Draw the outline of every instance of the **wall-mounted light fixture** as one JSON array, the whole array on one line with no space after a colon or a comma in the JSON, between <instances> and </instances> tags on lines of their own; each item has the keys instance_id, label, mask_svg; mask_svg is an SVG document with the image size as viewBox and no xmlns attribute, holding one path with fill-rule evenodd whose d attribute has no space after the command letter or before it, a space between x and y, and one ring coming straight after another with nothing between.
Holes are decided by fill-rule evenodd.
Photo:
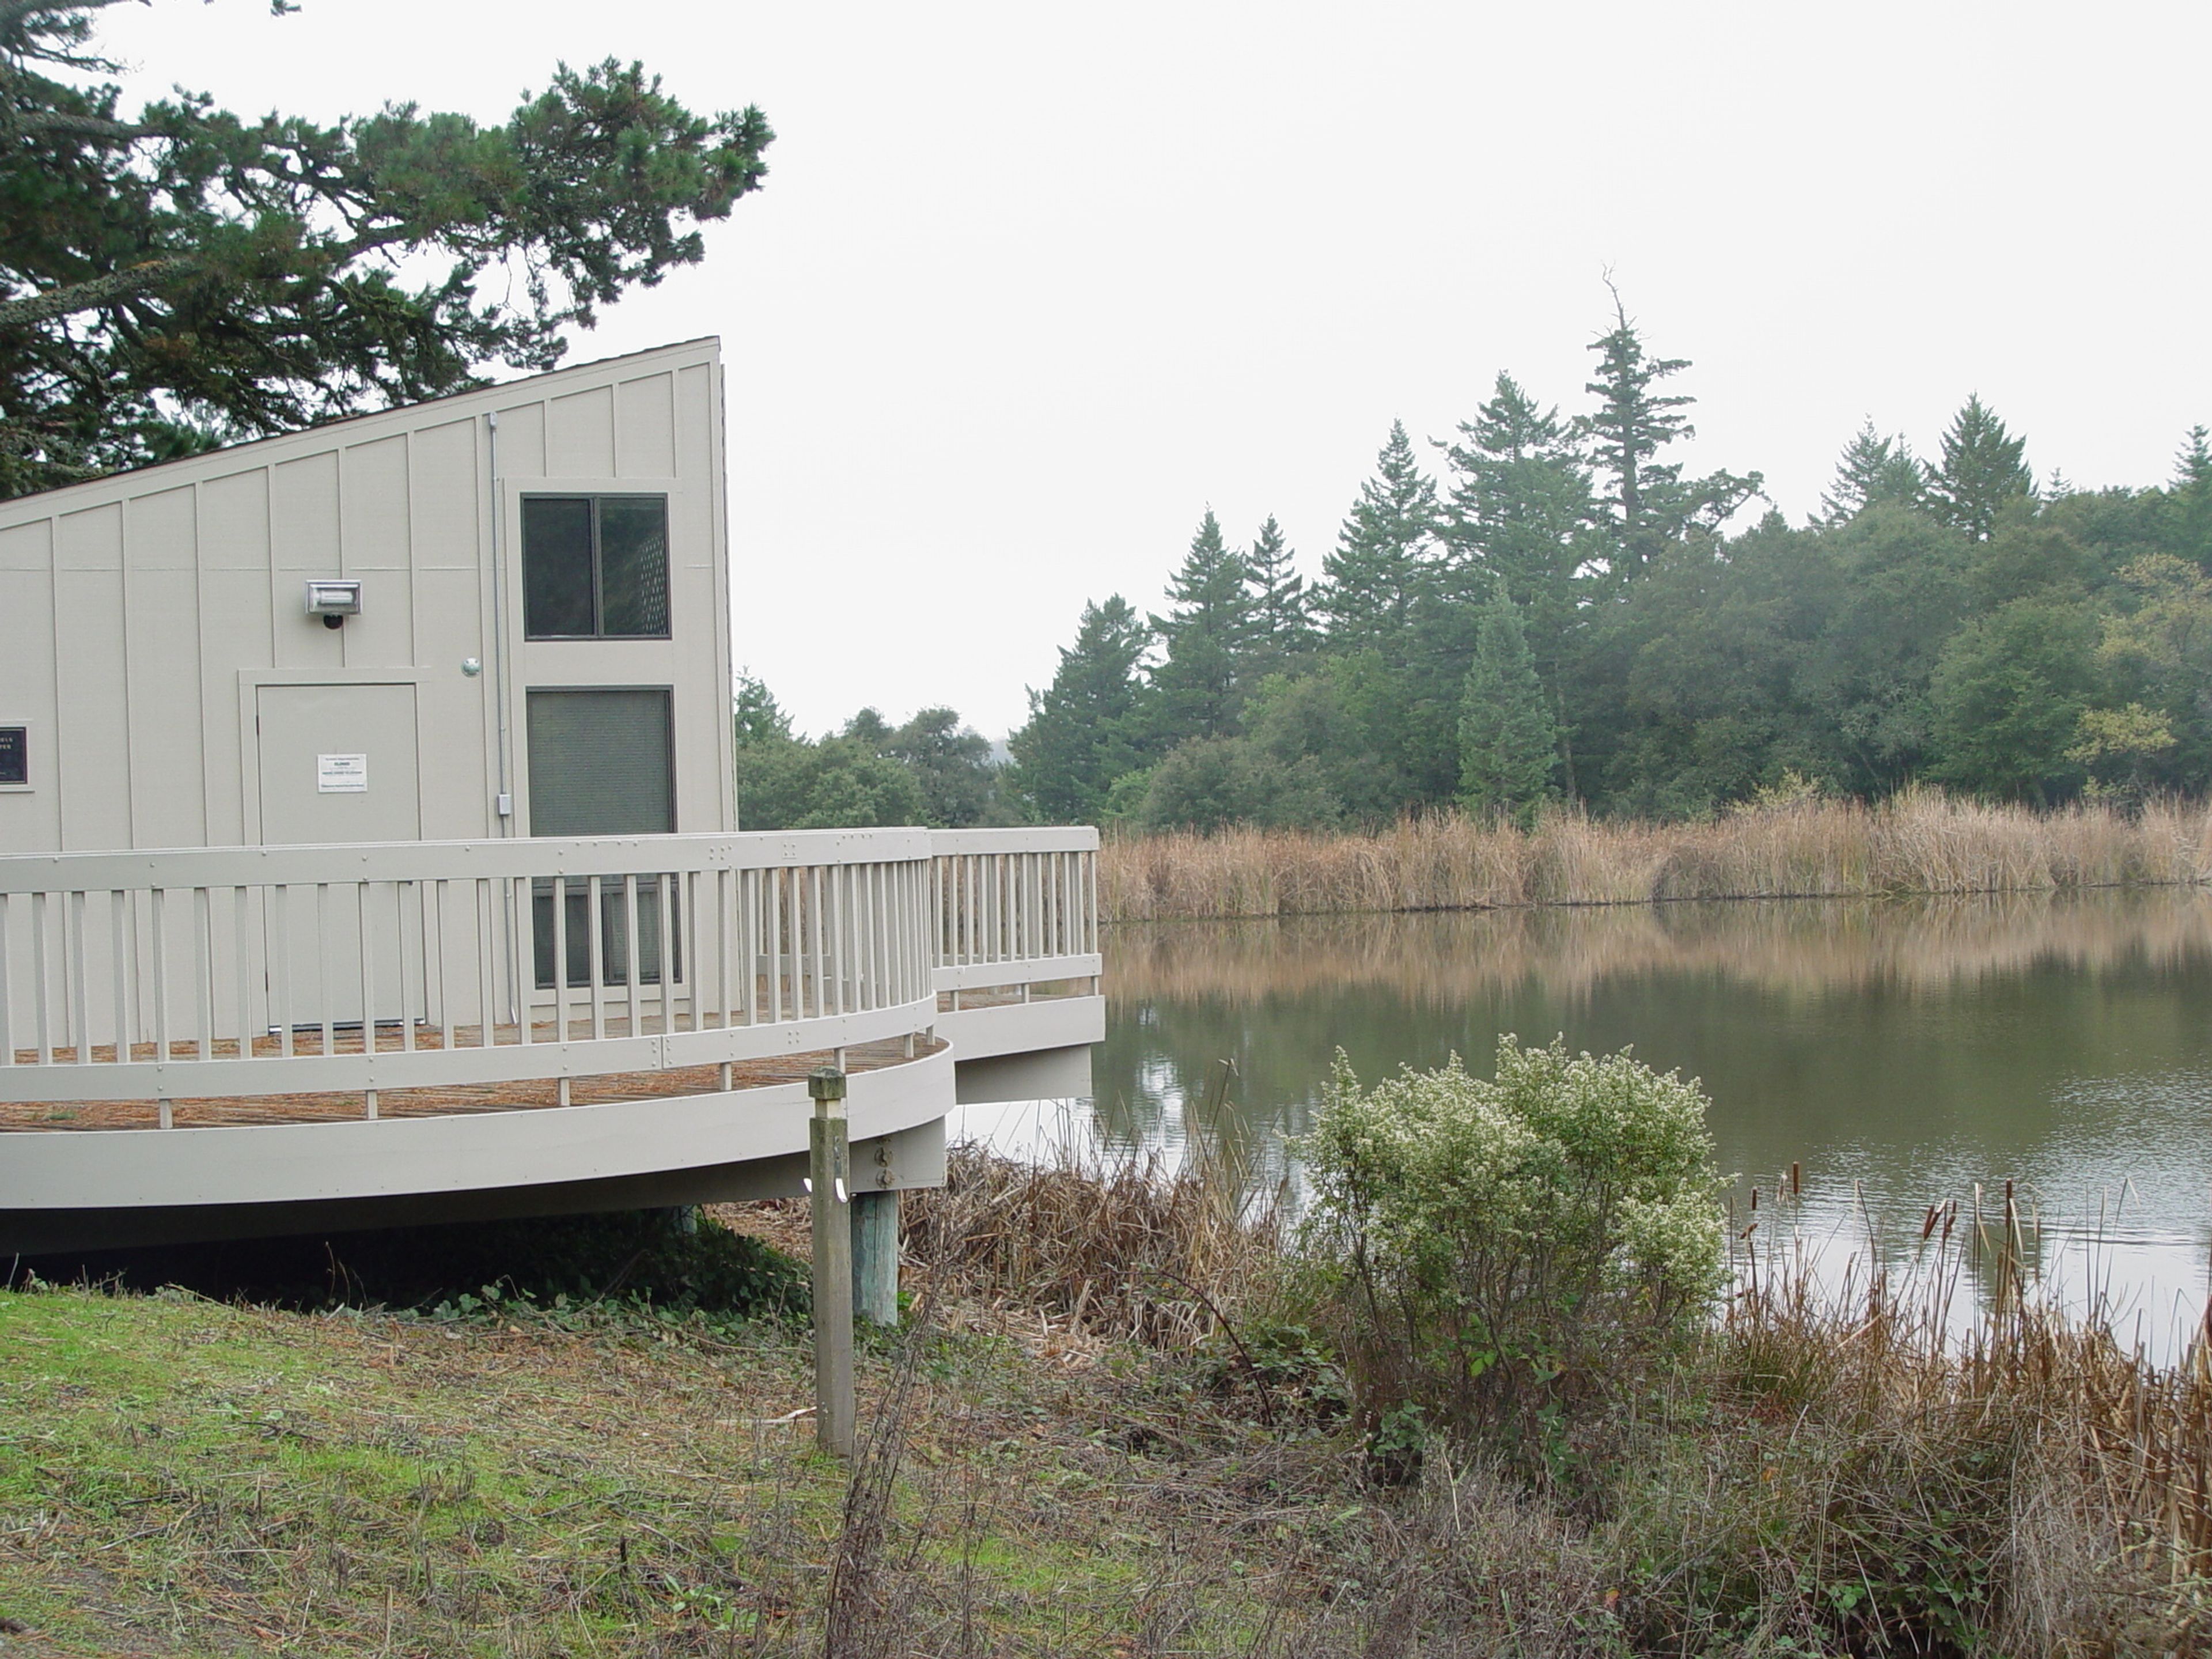
<instances>
[{"instance_id":1,"label":"wall-mounted light fixture","mask_svg":"<svg viewBox=\"0 0 2212 1659\"><path fill-rule=\"evenodd\" d=\"M306 584L305 614L321 617L327 629L341 628L346 617L360 614L362 607L362 583L355 580L309 579Z\"/></svg>"}]
</instances>

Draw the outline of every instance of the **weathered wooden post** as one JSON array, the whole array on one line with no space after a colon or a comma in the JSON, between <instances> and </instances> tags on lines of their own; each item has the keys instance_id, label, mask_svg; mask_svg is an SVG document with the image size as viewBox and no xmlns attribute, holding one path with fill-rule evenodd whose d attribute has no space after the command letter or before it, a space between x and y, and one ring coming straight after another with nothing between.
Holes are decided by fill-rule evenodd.
<instances>
[{"instance_id":1,"label":"weathered wooden post","mask_svg":"<svg viewBox=\"0 0 2212 1659\"><path fill-rule=\"evenodd\" d=\"M854 1305L857 1316L887 1328L898 1324L899 1241L901 1200L897 1189L862 1190L854 1194L853 1212Z\"/></svg>"},{"instance_id":2,"label":"weathered wooden post","mask_svg":"<svg viewBox=\"0 0 2212 1659\"><path fill-rule=\"evenodd\" d=\"M855 1417L853 1335L853 1231L845 1073L827 1066L811 1072L807 1086L815 1108L811 1127L811 1183L812 1237L812 1284L817 1444L835 1455L849 1456L853 1449Z\"/></svg>"}]
</instances>

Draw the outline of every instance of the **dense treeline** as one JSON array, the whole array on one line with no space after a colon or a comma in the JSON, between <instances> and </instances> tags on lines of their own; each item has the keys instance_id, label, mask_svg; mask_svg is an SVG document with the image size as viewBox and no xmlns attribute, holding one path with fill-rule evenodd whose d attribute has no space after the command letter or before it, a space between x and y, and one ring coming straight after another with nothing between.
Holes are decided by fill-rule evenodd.
<instances>
[{"instance_id":1,"label":"dense treeline","mask_svg":"<svg viewBox=\"0 0 2212 1659\"><path fill-rule=\"evenodd\" d=\"M794 732L788 715L762 682L748 674L739 677L734 713L739 822L745 830L806 829L908 824L955 827L1019 822L1018 805L1003 791L1004 775L989 744L947 707L926 708L895 728L875 708L863 708L838 732L813 741Z\"/></svg>"},{"instance_id":2,"label":"dense treeline","mask_svg":"<svg viewBox=\"0 0 2212 1659\"><path fill-rule=\"evenodd\" d=\"M1489 400L1442 441L1433 476L1404 427L1395 424L1314 585L1304 584L1273 517L1240 549L1207 511L1170 585L1165 615L1141 616L1118 595L1090 605L1012 747L1014 794L1036 817L1157 828L1367 825L1447 804L1528 821L1552 801L1623 816L1698 817L1738 800L1816 791L1874 799L1916 779L2033 803L2212 784L2212 453L2202 427L2189 434L2168 486L2077 490L2056 476L2039 487L2019 438L1977 397L1968 398L1928 459L1869 424L1849 443L1817 518L1794 527L1772 508L1747 531L1723 528L1762 496L1759 474L1692 476L1671 454L1690 435L1690 398L1670 388L1686 362L1656 357L1617 307L1580 414L1564 415L1501 373Z\"/></svg>"}]
</instances>

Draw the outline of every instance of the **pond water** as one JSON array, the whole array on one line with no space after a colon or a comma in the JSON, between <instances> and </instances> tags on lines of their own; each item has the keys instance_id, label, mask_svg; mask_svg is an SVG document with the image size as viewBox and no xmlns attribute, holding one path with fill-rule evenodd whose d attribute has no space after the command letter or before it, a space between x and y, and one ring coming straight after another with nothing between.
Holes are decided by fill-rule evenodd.
<instances>
[{"instance_id":1,"label":"pond water","mask_svg":"<svg viewBox=\"0 0 2212 1659\"><path fill-rule=\"evenodd\" d=\"M1740 1175L1732 1198L1741 1225L1760 1187L1767 1238L1792 1231L1835 1279L1874 1237L1896 1259L1917 1242L1928 1205L1957 1200L1970 1217L1977 1182L1992 1218L2013 1181L2027 1253L2050 1292L2075 1303L2095 1289L2161 1350L2202 1315L2212 1247L2212 896L2191 889L1932 901L1755 902L1121 927L1106 937L1109 1036L1094 1054L1094 1099L1069 1108L983 1109L967 1127L1007 1142L1062 1133L1181 1157L1197 1139L1237 1148L1261 1181L1297 1182L1289 1140L1307 1128L1334 1053L1341 1046L1363 1077L1460 1056L1484 1075L1500 1034L1601 1052L1628 1045L1654 1066L1702 1079L1721 1169ZM1802 1200L1777 1215L1773 1194L1794 1163L1802 1171Z\"/></svg>"}]
</instances>

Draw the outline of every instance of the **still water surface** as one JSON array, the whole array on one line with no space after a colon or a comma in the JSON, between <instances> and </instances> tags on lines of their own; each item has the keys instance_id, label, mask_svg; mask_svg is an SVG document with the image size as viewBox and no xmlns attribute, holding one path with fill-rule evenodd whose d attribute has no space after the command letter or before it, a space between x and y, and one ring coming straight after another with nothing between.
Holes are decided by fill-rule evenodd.
<instances>
[{"instance_id":1,"label":"still water surface","mask_svg":"<svg viewBox=\"0 0 2212 1659\"><path fill-rule=\"evenodd\" d=\"M1771 1227L1776 1178L1799 1163L1806 1189L1797 1231L1835 1263L1864 1249L1870 1225L1895 1260L1917 1236L1926 1206L2017 1183L2023 1214L2042 1224L2029 1247L2048 1283L2069 1301L2102 1287L2163 1349L2203 1309L2212 1241L2212 896L2191 889L1938 901L1766 902L1121 927L1107 934L1108 1039L1094 1054L1095 1099L1076 1107L1075 1127L1112 1146L1182 1152L1193 1137L1225 1136L1296 1188L1291 1138L1305 1131L1336 1048L1368 1079L1403 1063L1431 1067L1455 1052L1485 1075L1500 1033L1601 1052L1629 1045L1649 1063L1703 1080L1721 1169L1736 1173L1739 1221L1757 1184ZM1035 1108L969 1126L1009 1140L1052 1129Z\"/></svg>"}]
</instances>

